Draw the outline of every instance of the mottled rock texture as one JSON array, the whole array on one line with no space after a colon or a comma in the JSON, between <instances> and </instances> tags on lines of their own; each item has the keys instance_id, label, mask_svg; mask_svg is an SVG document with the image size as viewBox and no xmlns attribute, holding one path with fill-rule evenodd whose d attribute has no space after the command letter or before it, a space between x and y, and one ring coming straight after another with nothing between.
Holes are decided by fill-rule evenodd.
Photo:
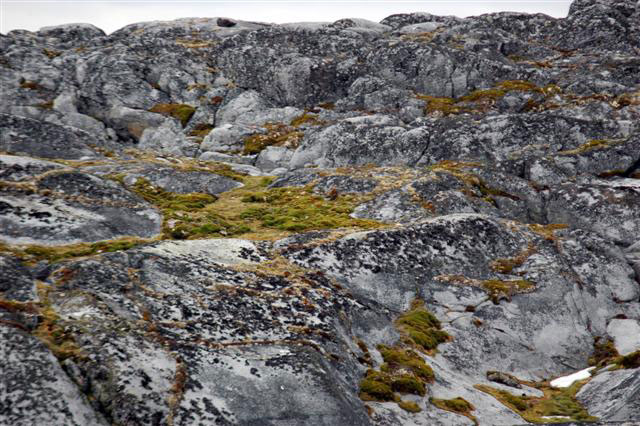
<instances>
[{"instance_id":1,"label":"mottled rock texture","mask_svg":"<svg viewBox=\"0 0 640 426\"><path fill-rule=\"evenodd\" d=\"M25 425L506 425L552 422L636 425L640 419L640 5L634 0L574 0L566 18L504 12L466 18L418 13L394 14L377 23L351 17L331 23L266 24L219 17L132 24L109 35L89 24L74 24L0 35L0 424ZM595 365L591 379L564 390L550 388L549 380Z\"/></svg>"}]
</instances>

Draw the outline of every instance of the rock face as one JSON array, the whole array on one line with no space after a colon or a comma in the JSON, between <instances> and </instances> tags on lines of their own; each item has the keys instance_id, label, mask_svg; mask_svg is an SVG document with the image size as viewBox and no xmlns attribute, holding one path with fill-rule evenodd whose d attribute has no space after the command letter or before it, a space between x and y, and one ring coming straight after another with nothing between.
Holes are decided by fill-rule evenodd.
<instances>
[{"instance_id":1,"label":"rock face","mask_svg":"<svg viewBox=\"0 0 640 426\"><path fill-rule=\"evenodd\" d=\"M634 424L640 421L640 78L640 6L633 0L574 0L567 17L558 20L541 14L497 13L465 18L417 13L391 15L378 23L352 17L331 23L264 24L221 17L132 24L109 35L86 23L0 34L0 356L0 424L105 425L518 425L539 422ZM550 388L549 380L592 366L592 377L565 390Z\"/></svg>"}]
</instances>

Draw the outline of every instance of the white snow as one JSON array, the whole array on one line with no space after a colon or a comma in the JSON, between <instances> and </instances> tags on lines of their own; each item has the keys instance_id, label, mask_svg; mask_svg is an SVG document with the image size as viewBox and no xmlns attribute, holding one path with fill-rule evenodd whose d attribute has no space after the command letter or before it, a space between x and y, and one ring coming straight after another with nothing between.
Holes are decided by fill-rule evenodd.
<instances>
[{"instance_id":1,"label":"white snow","mask_svg":"<svg viewBox=\"0 0 640 426\"><path fill-rule=\"evenodd\" d=\"M557 378L551 381L550 384L552 387L559 388L563 388L571 386L575 381L583 380L589 378L591 375L590 371L596 368L594 367L590 367L585 369L584 369L570 375Z\"/></svg>"}]
</instances>

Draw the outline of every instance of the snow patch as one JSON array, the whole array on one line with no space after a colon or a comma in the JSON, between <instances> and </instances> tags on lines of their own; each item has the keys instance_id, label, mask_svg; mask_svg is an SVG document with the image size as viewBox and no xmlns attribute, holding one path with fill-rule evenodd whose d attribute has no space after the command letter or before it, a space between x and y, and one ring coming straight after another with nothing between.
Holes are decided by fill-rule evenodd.
<instances>
[{"instance_id":1,"label":"snow patch","mask_svg":"<svg viewBox=\"0 0 640 426\"><path fill-rule=\"evenodd\" d=\"M587 379L587 378L591 377L591 370L595 369L595 367L591 367L584 369L570 375L557 378L551 381L550 384L552 387L559 388L565 388L571 386L575 382L581 380Z\"/></svg>"}]
</instances>

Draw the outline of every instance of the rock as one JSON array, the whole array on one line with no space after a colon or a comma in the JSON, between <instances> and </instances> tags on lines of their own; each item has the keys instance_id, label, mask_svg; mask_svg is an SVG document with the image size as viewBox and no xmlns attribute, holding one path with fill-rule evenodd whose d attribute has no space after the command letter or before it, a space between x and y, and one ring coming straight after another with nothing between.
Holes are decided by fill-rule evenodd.
<instances>
[{"instance_id":1,"label":"rock","mask_svg":"<svg viewBox=\"0 0 640 426\"><path fill-rule=\"evenodd\" d=\"M101 415L97 414L86 397L69 378L61 368L56 359L40 341L21 330L1 324L0 333L3 342L0 352L4 361L0 369L4 386L0 390L0 395L3 401L2 420L14 424L36 424L105 425L110 424Z\"/></svg>"},{"instance_id":2,"label":"rock","mask_svg":"<svg viewBox=\"0 0 640 426\"><path fill-rule=\"evenodd\" d=\"M37 157L70 159L97 158L102 157L89 147L90 144L100 146L101 142L85 132L77 129L42 122L22 117L0 114L0 126L3 130L0 135L0 149L13 154L33 155Z\"/></svg>"},{"instance_id":3,"label":"rock","mask_svg":"<svg viewBox=\"0 0 640 426\"><path fill-rule=\"evenodd\" d=\"M601 421L616 422L635 422L640 421L640 408L638 400L635 396L640 388L640 369L626 369L628 370L607 371L599 373L592 379L577 393L576 397L589 411L592 415L600 417Z\"/></svg>"},{"instance_id":4,"label":"rock","mask_svg":"<svg viewBox=\"0 0 640 426\"><path fill-rule=\"evenodd\" d=\"M226 18L219 18L216 20L216 24L220 27L233 27L237 24L234 21Z\"/></svg>"},{"instance_id":5,"label":"rock","mask_svg":"<svg viewBox=\"0 0 640 426\"><path fill-rule=\"evenodd\" d=\"M62 171L39 179L36 186L36 191L20 189L4 189L0 194L0 202L2 231L0 238L5 242L13 244L35 244L54 245L96 241L130 235L148 238L159 233L162 217L152 206L113 182L107 181L91 175L76 172Z\"/></svg>"},{"instance_id":6,"label":"rock","mask_svg":"<svg viewBox=\"0 0 640 426\"><path fill-rule=\"evenodd\" d=\"M640 323L634 319L612 319L607 326L607 333L614 339L614 343L617 350L621 355L626 355L635 351L640 350Z\"/></svg>"},{"instance_id":7,"label":"rock","mask_svg":"<svg viewBox=\"0 0 640 426\"><path fill-rule=\"evenodd\" d=\"M7 155L0 155L0 180L16 182L19 181L31 179L33 176L42 174L51 170L60 169L65 167L57 163L43 160L38 160L30 157Z\"/></svg>"},{"instance_id":8,"label":"rock","mask_svg":"<svg viewBox=\"0 0 640 426\"><path fill-rule=\"evenodd\" d=\"M261 170L268 172L280 167L288 165L289 162L293 154L293 151L284 147L272 146L268 146L258 154L256 161L255 166Z\"/></svg>"},{"instance_id":9,"label":"rock","mask_svg":"<svg viewBox=\"0 0 640 426\"><path fill-rule=\"evenodd\" d=\"M502 372L496 371L487 371L486 376L488 380L506 385L511 387L518 388L518 389L522 387L520 383L511 376Z\"/></svg>"}]
</instances>

